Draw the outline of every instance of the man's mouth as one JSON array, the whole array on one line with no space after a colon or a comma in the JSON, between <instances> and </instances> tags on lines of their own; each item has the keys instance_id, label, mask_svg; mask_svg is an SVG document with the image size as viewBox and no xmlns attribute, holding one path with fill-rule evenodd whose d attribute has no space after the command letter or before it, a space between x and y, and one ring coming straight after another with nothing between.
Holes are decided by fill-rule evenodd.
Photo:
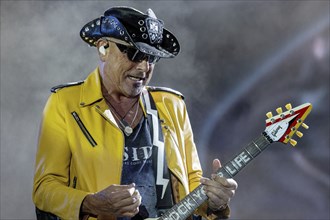
<instances>
[{"instance_id":1,"label":"man's mouth","mask_svg":"<svg viewBox=\"0 0 330 220\"><path fill-rule=\"evenodd\" d=\"M128 78L134 81L141 81L145 80L145 77L140 77L129 75Z\"/></svg>"}]
</instances>

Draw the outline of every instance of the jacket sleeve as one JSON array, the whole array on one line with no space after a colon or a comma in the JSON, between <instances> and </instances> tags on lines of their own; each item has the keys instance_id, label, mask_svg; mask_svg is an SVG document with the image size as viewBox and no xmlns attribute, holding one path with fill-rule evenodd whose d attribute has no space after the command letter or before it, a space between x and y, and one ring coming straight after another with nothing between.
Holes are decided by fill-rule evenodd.
<instances>
[{"instance_id":1,"label":"jacket sleeve","mask_svg":"<svg viewBox=\"0 0 330 220\"><path fill-rule=\"evenodd\" d=\"M88 193L70 187L70 173L69 175L71 156L71 152L67 135L66 114L71 114L63 108L64 104L60 102L60 97L59 93L52 93L48 100L43 113L43 117L40 128L38 146L36 156L36 160L34 178L32 197L35 204L38 209L55 214L57 216L63 219L79 219L80 206L83 200Z\"/></svg>"},{"instance_id":2,"label":"jacket sleeve","mask_svg":"<svg viewBox=\"0 0 330 220\"><path fill-rule=\"evenodd\" d=\"M203 175L196 146L194 142L193 134L187 110L185 104L184 106L182 116L182 122L179 123L183 125L182 131L183 129L184 139L184 146L186 158L186 165L188 173L189 181L189 185L190 191L194 190L196 187L200 185L200 179Z\"/></svg>"},{"instance_id":3,"label":"jacket sleeve","mask_svg":"<svg viewBox=\"0 0 330 220\"><path fill-rule=\"evenodd\" d=\"M194 142L193 133L187 111L186 106L184 105L182 122L183 126L184 138L184 142L186 153L186 164L188 172L189 179L189 183L190 191L194 190L198 186L200 185L200 179L202 176L202 169L200 163L196 146ZM204 204L197 209L195 213L204 217L204 218L209 220L214 219L226 219L229 217L230 211L229 207L223 210L216 213L212 212L208 209L207 201Z\"/></svg>"}]
</instances>

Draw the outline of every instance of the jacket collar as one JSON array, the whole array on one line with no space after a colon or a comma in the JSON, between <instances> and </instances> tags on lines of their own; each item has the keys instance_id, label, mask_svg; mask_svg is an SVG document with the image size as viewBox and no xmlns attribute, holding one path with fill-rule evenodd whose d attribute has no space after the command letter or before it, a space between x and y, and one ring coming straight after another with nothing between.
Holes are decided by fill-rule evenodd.
<instances>
[{"instance_id":1,"label":"jacket collar","mask_svg":"<svg viewBox=\"0 0 330 220\"><path fill-rule=\"evenodd\" d=\"M102 92L102 82L98 66L94 71L89 74L82 85L82 90L80 100L80 105L81 107L85 107L91 105L100 101L104 99ZM144 103L140 97L140 104L144 113L146 116L146 112L145 108ZM107 108L105 101L103 107L103 108ZM145 92L147 92L146 88L144 88Z\"/></svg>"},{"instance_id":2,"label":"jacket collar","mask_svg":"<svg viewBox=\"0 0 330 220\"><path fill-rule=\"evenodd\" d=\"M80 106L83 107L90 105L103 99L103 97L101 89L101 85L102 83L100 75L99 68L97 67L94 71L89 74L82 86L82 90L80 100Z\"/></svg>"}]
</instances>

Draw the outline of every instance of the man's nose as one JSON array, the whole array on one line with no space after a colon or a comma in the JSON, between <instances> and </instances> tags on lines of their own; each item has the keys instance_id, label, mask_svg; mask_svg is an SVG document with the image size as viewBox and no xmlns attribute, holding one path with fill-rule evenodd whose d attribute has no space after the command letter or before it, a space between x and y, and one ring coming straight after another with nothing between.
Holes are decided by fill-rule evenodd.
<instances>
[{"instance_id":1,"label":"man's nose","mask_svg":"<svg viewBox=\"0 0 330 220\"><path fill-rule=\"evenodd\" d=\"M147 59L145 59L140 62L138 62L137 67L137 69L142 71L144 72L148 72L150 68L150 64Z\"/></svg>"}]
</instances>

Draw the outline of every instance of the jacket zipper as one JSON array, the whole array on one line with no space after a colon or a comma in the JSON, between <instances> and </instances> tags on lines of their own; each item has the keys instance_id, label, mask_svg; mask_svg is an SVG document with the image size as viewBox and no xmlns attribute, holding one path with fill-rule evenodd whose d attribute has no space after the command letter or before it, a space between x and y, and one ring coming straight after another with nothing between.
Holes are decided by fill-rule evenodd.
<instances>
[{"instance_id":1,"label":"jacket zipper","mask_svg":"<svg viewBox=\"0 0 330 220\"><path fill-rule=\"evenodd\" d=\"M77 178L78 177L74 176L72 186L74 188L76 188L77 182Z\"/></svg>"},{"instance_id":2,"label":"jacket zipper","mask_svg":"<svg viewBox=\"0 0 330 220\"><path fill-rule=\"evenodd\" d=\"M86 128L78 115L75 111L71 113L83 133L92 146L93 147L94 147L98 144L96 142Z\"/></svg>"}]
</instances>

